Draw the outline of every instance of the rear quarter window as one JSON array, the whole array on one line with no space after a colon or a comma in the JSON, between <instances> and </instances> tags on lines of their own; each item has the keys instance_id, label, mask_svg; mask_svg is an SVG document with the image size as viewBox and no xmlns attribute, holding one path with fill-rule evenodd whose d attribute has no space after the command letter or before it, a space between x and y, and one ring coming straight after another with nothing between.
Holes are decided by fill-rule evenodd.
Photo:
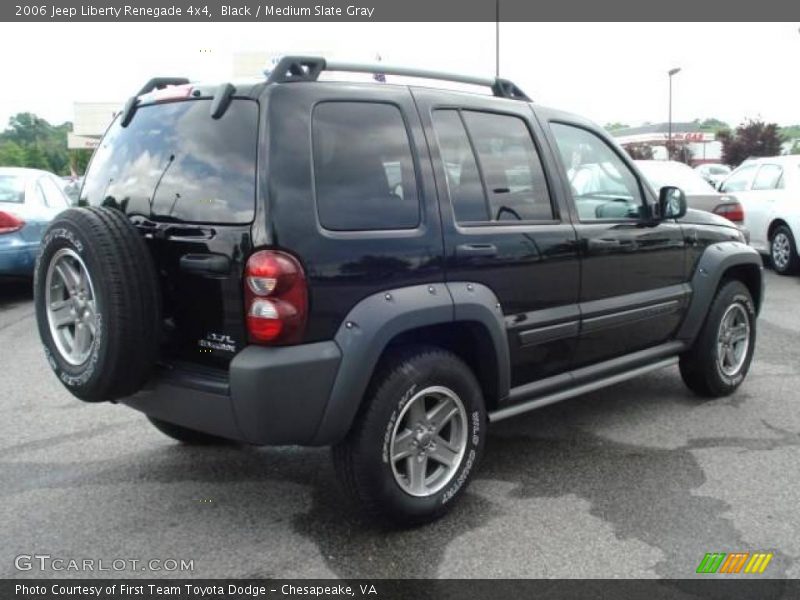
<instances>
[{"instance_id":1,"label":"rear quarter window","mask_svg":"<svg viewBox=\"0 0 800 600\"><path fill-rule=\"evenodd\" d=\"M337 101L320 103L313 111L312 129L315 190L319 222L323 228L335 231L351 231L413 229L420 224L420 204L409 137L402 114L396 105L382 103Z\"/></svg>"},{"instance_id":2,"label":"rear quarter window","mask_svg":"<svg viewBox=\"0 0 800 600\"><path fill-rule=\"evenodd\" d=\"M220 120L210 117L210 100L199 99L139 107L128 127L122 128L117 119L104 138L91 163L81 195L81 204L116 207L130 215L139 214L152 219L229 224L249 223L253 219L255 206L256 156L258 128L258 104L253 100L235 99Z\"/></svg>"}]
</instances>

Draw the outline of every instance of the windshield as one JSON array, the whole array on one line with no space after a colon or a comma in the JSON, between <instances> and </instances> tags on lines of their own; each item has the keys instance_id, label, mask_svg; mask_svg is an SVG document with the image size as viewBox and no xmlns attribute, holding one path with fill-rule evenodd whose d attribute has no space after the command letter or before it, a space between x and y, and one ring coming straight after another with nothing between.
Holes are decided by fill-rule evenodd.
<instances>
[{"instance_id":1,"label":"windshield","mask_svg":"<svg viewBox=\"0 0 800 600\"><path fill-rule=\"evenodd\" d=\"M665 186L674 186L680 188L685 194L707 194L716 191L708 183L691 168L681 163L649 161L637 161L637 165L656 191Z\"/></svg>"},{"instance_id":2,"label":"windshield","mask_svg":"<svg viewBox=\"0 0 800 600\"><path fill-rule=\"evenodd\" d=\"M18 176L10 175L4 175L0 174L0 202L23 204L25 199L25 183L24 179Z\"/></svg>"}]
</instances>

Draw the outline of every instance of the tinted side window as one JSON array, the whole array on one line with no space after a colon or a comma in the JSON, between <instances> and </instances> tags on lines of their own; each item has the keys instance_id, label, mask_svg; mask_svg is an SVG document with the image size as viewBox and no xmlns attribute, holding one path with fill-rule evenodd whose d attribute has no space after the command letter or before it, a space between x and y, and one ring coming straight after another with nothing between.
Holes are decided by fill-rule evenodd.
<instances>
[{"instance_id":1,"label":"tinted side window","mask_svg":"<svg viewBox=\"0 0 800 600\"><path fill-rule=\"evenodd\" d=\"M326 229L338 231L409 229L417 227L420 221L420 205L409 137L399 108L389 104L361 102L324 102L315 107L312 122L313 156L317 206L320 223Z\"/></svg>"},{"instance_id":2,"label":"tinted side window","mask_svg":"<svg viewBox=\"0 0 800 600\"><path fill-rule=\"evenodd\" d=\"M755 177L752 188L754 190L767 190L776 189L781 178L782 170L780 166L768 164L761 167Z\"/></svg>"},{"instance_id":3,"label":"tinted side window","mask_svg":"<svg viewBox=\"0 0 800 600\"><path fill-rule=\"evenodd\" d=\"M212 119L209 113L210 100L194 100L139 107L127 128L121 128L118 120L112 126L94 156L81 195L81 204L116 206L127 213L186 221L221 223L247 223L253 220L255 205L256 157L258 122L258 105L255 101L236 99L220 119Z\"/></svg>"},{"instance_id":4,"label":"tinted side window","mask_svg":"<svg viewBox=\"0 0 800 600\"><path fill-rule=\"evenodd\" d=\"M456 221L463 223L468 222L483 222L491 220L477 163L458 111L454 110L436 110L432 117L445 172L449 193L455 214Z\"/></svg>"},{"instance_id":5,"label":"tinted side window","mask_svg":"<svg viewBox=\"0 0 800 600\"><path fill-rule=\"evenodd\" d=\"M470 111L462 111L464 119L479 159L491 211L491 221L552 220L554 216L548 189L541 162L526 124L518 117Z\"/></svg>"},{"instance_id":6,"label":"tinted side window","mask_svg":"<svg viewBox=\"0 0 800 600\"><path fill-rule=\"evenodd\" d=\"M551 129L555 137L580 220L617 219L640 219L643 206L643 200L637 177L607 142L595 134L583 128L559 123L551 123Z\"/></svg>"},{"instance_id":7,"label":"tinted side window","mask_svg":"<svg viewBox=\"0 0 800 600\"><path fill-rule=\"evenodd\" d=\"M744 191L748 190L756 167L755 165L749 165L736 170L725 180L720 190L721 192L726 193Z\"/></svg>"}]
</instances>

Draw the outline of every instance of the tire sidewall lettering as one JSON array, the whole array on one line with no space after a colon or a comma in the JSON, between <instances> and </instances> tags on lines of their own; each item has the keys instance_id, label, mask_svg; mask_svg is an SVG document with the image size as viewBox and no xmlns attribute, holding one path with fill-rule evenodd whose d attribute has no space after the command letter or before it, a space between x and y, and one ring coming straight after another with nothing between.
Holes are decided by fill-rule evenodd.
<instances>
[{"instance_id":1,"label":"tire sidewall lettering","mask_svg":"<svg viewBox=\"0 0 800 600\"><path fill-rule=\"evenodd\" d=\"M43 338L43 348L47 362L63 385L74 389L84 387L96 374L100 360L100 351L104 338L104 320L102 310L102 297L99 293L102 282L93 278L96 307L95 317L96 321L95 341L89 358L83 364L74 366L66 364L55 349L46 316L44 317ZM36 262L34 274L36 283L40 281L42 287L46 285L45 274L39 271L48 269L50 257L61 248L70 248L81 256L87 269L91 269L93 263L92 258L87 251L88 247L78 234L65 227L54 227L48 231L42 239L40 256ZM44 295L45 289L39 292Z\"/></svg>"}]
</instances>

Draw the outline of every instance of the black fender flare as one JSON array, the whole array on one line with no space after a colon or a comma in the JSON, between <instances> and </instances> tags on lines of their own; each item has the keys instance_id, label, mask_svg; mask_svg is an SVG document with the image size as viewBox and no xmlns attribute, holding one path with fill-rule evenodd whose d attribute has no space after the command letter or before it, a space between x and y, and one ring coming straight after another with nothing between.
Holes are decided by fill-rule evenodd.
<instances>
[{"instance_id":1,"label":"black fender flare","mask_svg":"<svg viewBox=\"0 0 800 600\"><path fill-rule=\"evenodd\" d=\"M691 281L692 295L690 304L676 337L690 345L699 333L724 273L733 266L750 265L758 269L760 280L759 297L754 298L757 307L761 307L764 287L763 278L763 262L758 252L751 247L741 242L731 241L714 243L707 247L697 262Z\"/></svg>"},{"instance_id":2,"label":"black fender flare","mask_svg":"<svg viewBox=\"0 0 800 600\"><path fill-rule=\"evenodd\" d=\"M342 359L327 405L313 441L313 445L326 445L338 442L346 435L354 419L379 359L393 338L405 332L427 326L462 321L478 322L486 327L493 342L498 363L498 394L501 398L508 395L510 376L510 365L504 324L500 305L494 293L485 285L463 282L444 282L418 285L383 291L364 298L347 315L333 339L341 351Z\"/></svg>"}]
</instances>

